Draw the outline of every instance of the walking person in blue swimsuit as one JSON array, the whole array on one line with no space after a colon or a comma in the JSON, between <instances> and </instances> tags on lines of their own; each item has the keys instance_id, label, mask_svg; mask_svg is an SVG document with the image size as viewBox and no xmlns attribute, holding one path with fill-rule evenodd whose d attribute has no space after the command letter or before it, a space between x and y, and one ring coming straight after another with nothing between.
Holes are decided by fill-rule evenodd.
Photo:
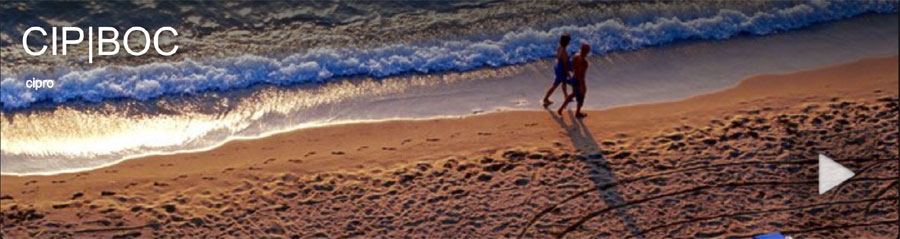
<instances>
[{"instance_id":1,"label":"walking person in blue swimsuit","mask_svg":"<svg viewBox=\"0 0 900 239\"><path fill-rule=\"evenodd\" d=\"M564 99L568 94L566 84L569 80L572 69L571 62L567 53L566 49L572 37L567 33L560 36L559 44L556 50L556 57L557 63L555 67L555 78L553 83L546 93L543 99L543 106L546 107L554 103L548 99L560 84L562 84L562 88L564 95Z\"/></svg>"}]
</instances>

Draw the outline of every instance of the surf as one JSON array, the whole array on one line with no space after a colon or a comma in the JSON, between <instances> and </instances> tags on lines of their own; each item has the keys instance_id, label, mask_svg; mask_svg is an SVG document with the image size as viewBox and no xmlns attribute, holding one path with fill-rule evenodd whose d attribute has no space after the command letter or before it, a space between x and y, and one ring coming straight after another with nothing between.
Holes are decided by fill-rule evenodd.
<instances>
[{"instance_id":1,"label":"surf","mask_svg":"<svg viewBox=\"0 0 900 239\"><path fill-rule=\"evenodd\" d=\"M60 70L49 73L25 70L1 76L0 106L5 110L25 109L36 103L45 102L60 104L72 101L101 102L105 100L130 99L145 101L167 95L196 94L208 91L223 91L245 88L260 84L283 86L302 84L319 84L349 77L369 77L382 78L407 74L423 74L468 71L486 67L499 67L538 61L552 56L556 37L565 32L570 33L574 39L592 44L594 53L600 55L618 51L629 51L686 40L722 40L741 35L764 35L800 29L816 23L839 20L868 13L897 13L898 5L896 1L848 2L812 1L784 7L762 10L751 13L722 8L715 14L707 16L671 16L650 18L644 21L623 21L620 17L593 23L557 26L546 29L526 28L483 39L430 41L405 44L388 44L371 48L315 48L281 58L251 54L221 59L202 60L188 59L175 62L157 62L136 66L112 65L86 70ZM23 80L32 78L55 79L58 86L52 89L35 92L26 87Z\"/></svg>"}]
</instances>

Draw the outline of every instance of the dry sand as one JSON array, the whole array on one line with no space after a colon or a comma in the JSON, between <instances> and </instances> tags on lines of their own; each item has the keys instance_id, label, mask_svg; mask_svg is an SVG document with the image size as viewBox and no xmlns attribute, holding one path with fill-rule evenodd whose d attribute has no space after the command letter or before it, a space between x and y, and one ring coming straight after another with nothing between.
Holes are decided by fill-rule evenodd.
<instances>
[{"instance_id":1,"label":"dry sand","mask_svg":"<svg viewBox=\"0 0 900 239\"><path fill-rule=\"evenodd\" d=\"M740 238L779 230L800 238L898 238L898 57L868 59L833 67L781 75L755 76L730 89L677 102L630 106L591 112L585 120L573 120L571 112L561 118L547 111L502 112L459 118L350 124L298 130L255 140L234 141L210 151L135 159L94 171L48 176L3 176L0 181L2 238L242 238L254 237L272 238L554 238ZM828 154L859 175L825 195L816 194L816 154Z\"/></svg>"}]
</instances>

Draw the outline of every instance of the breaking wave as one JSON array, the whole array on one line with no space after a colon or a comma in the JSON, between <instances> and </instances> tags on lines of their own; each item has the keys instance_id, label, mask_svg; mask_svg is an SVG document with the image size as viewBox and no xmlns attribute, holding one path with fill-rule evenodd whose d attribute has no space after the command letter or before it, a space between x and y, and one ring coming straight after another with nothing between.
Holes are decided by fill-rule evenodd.
<instances>
[{"instance_id":1,"label":"breaking wave","mask_svg":"<svg viewBox=\"0 0 900 239\"><path fill-rule=\"evenodd\" d=\"M63 103L74 100L97 102L109 99L129 99L146 100L169 94L194 94L207 91L218 91L245 88L257 84L290 85L304 83L319 83L342 77L365 76L378 78L402 74L465 71L483 67L495 67L529 62L553 56L558 35L569 32L576 41L590 43L594 54L632 50L684 40L725 39L743 34L764 35L802 28L816 23L841 19L868 13L897 13L898 1L850 1L846 2L812 1L803 4L748 13L735 10L724 9L713 15L704 17L676 16L650 18L643 22L626 22L615 18L589 24L559 26L541 30L527 28L477 40L450 40L400 44L391 44L370 48L326 48L312 49L282 58L249 55L202 61L189 59L176 62L163 62L134 66L111 65L83 71L61 71L50 73L24 71L1 78L0 104L4 110L22 109L39 102ZM25 87L25 79L55 79L55 88L36 91ZM570 52L579 44L572 44Z\"/></svg>"}]
</instances>

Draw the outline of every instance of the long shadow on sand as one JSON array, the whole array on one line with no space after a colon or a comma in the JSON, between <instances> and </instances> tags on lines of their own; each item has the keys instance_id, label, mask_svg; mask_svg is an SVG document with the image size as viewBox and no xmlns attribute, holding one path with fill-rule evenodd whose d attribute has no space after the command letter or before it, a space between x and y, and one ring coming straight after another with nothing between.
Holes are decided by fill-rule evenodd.
<instances>
[{"instance_id":1,"label":"long shadow on sand","mask_svg":"<svg viewBox=\"0 0 900 239\"><path fill-rule=\"evenodd\" d=\"M608 163L602 154L600 154L600 148L589 129L584 124L582 119L576 118L572 111L567 111L569 118L573 119L571 125L566 124L565 119L551 110L547 110L553 120L562 128L566 130L572 142L573 147L577 149L580 156L575 158L584 160L589 169L590 180L594 182L604 201L607 207L626 204L626 202L617 186L608 187L604 188L604 185L615 185L617 180ZM617 215L632 235L640 235L640 231L634 219L627 212L627 207L617 208Z\"/></svg>"}]
</instances>

